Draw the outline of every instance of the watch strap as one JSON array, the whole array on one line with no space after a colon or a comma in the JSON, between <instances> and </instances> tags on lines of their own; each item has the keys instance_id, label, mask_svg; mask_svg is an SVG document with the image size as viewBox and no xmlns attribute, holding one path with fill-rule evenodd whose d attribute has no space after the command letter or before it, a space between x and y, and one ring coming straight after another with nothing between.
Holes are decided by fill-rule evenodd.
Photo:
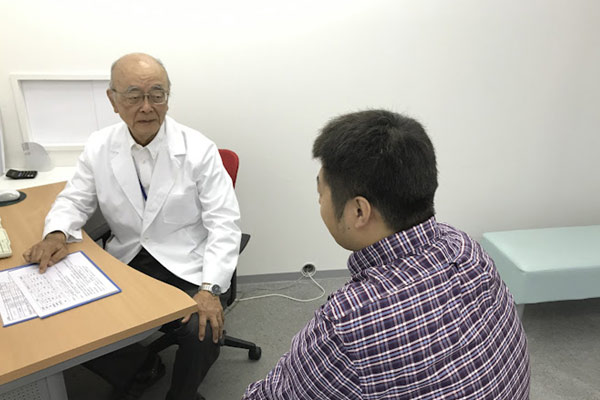
<instances>
[{"instance_id":1,"label":"watch strap","mask_svg":"<svg viewBox=\"0 0 600 400\"><path fill-rule=\"evenodd\" d=\"M204 283L199 286L199 291L207 291L213 295L214 296L218 296L221 294L219 285L210 283Z\"/></svg>"}]
</instances>

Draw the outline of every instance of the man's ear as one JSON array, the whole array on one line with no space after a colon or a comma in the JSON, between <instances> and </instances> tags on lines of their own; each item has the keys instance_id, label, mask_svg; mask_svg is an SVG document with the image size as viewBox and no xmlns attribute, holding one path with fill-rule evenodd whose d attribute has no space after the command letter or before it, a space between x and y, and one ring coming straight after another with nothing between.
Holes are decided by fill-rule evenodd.
<instances>
[{"instance_id":1,"label":"man's ear","mask_svg":"<svg viewBox=\"0 0 600 400\"><path fill-rule=\"evenodd\" d=\"M117 110L116 103L114 97L115 92L110 89L109 87L106 92L108 98L112 106L115 113L118 113L118 108Z\"/></svg>"},{"instance_id":2,"label":"man's ear","mask_svg":"<svg viewBox=\"0 0 600 400\"><path fill-rule=\"evenodd\" d=\"M355 229L359 229L367 226L372 217L373 210L371 205L365 197L361 196L357 196L351 200L351 208L353 220L352 223Z\"/></svg>"}]
</instances>

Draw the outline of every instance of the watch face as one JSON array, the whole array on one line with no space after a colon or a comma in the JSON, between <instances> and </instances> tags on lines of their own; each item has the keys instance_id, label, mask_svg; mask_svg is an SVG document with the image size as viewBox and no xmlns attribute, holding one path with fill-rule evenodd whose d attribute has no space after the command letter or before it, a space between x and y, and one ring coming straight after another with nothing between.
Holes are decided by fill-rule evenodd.
<instances>
[{"instance_id":1,"label":"watch face","mask_svg":"<svg viewBox=\"0 0 600 400\"><path fill-rule=\"evenodd\" d=\"M217 284L213 284L211 288L211 293L214 295L221 295L221 289L219 285Z\"/></svg>"}]
</instances>

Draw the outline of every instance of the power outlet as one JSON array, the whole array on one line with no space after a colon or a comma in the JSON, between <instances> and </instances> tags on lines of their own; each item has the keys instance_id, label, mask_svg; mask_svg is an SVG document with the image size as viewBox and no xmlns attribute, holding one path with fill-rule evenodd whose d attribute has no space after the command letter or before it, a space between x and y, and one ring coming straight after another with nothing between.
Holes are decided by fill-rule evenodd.
<instances>
[{"instance_id":1,"label":"power outlet","mask_svg":"<svg viewBox=\"0 0 600 400\"><path fill-rule=\"evenodd\" d=\"M314 264L310 263L306 263L302 268L301 271L303 275L307 276L311 276L316 272L316 268Z\"/></svg>"}]
</instances>

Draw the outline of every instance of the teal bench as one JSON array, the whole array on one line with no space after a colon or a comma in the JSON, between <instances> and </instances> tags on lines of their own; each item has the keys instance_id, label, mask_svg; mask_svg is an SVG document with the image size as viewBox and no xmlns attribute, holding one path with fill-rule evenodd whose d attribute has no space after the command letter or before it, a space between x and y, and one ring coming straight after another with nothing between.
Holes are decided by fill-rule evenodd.
<instances>
[{"instance_id":1,"label":"teal bench","mask_svg":"<svg viewBox=\"0 0 600 400\"><path fill-rule=\"evenodd\" d=\"M498 271L511 292L521 316L526 304L554 301L582 299L600 297L600 225L584 226L519 230L484 233L481 244L494 261Z\"/></svg>"}]
</instances>

